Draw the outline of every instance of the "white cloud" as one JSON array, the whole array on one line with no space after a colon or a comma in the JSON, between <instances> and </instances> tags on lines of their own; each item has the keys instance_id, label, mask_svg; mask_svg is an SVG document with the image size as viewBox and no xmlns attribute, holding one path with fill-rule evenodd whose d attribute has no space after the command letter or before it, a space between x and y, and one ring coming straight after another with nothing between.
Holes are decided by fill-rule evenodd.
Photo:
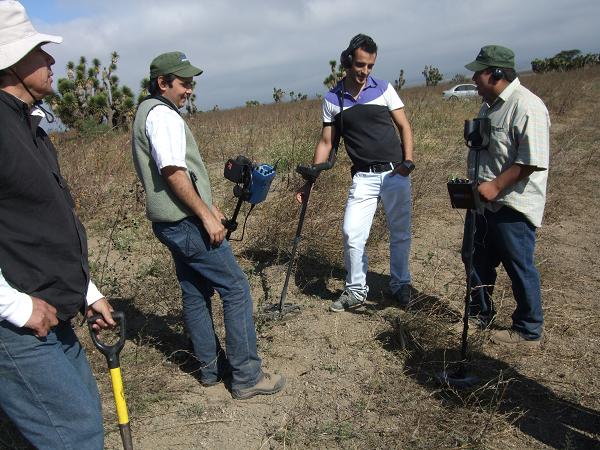
<instances>
[{"instance_id":1,"label":"white cloud","mask_svg":"<svg viewBox=\"0 0 600 450\"><path fill-rule=\"evenodd\" d=\"M60 0L62 6L75 6L90 15L62 22L37 20L36 25L40 30L64 35L64 44L49 47L57 62L54 72L63 77L65 63L84 55L89 59L96 57L106 64L113 49L121 55L117 73L123 83L137 91L141 79L146 76L151 59L160 53L177 49L185 52L193 63L205 71L198 81L198 95L201 109L210 109L215 103L225 107L242 105L250 98L269 103L274 86L311 95L324 91L322 81L328 73L328 60L338 57L352 36L359 32L370 34L380 47L375 75L392 80L403 67L409 81L422 81L421 70L425 64L436 65L449 79L456 73L466 73L462 66L473 58L482 45L493 43L505 45L516 51L518 68L529 68L529 62L536 57L548 57L563 49L578 48L585 52L598 52L600 4L597 0L506 0L502 2L431 0L312 0L296 1L258 0L144 1L140 0L122 1Z\"/></svg>"}]
</instances>

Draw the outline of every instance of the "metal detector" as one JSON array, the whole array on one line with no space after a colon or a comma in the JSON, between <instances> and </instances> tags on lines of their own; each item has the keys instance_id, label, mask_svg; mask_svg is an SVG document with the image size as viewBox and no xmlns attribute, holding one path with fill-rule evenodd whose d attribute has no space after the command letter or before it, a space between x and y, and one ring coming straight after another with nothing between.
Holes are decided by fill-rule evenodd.
<instances>
[{"instance_id":1,"label":"metal detector","mask_svg":"<svg viewBox=\"0 0 600 450\"><path fill-rule=\"evenodd\" d=\"M92 340L97 349L106 357L110 373L119 426L123 447L126 450L133 450L131 431L129 423L128 410L125 400L124 391L119 358L119 354L123 347L125 342L125 332L126 328L125 321L125 314L121 311L114 311L112 316L119 326L119 339L115 344L111 345L101 342L92 327L96 320L104 318L99 314L90 317L87 321Z\"/></svg>"},{"instance_id":2,"label":"metal detector","mask_svg":"<svg viewBox=\"0 0 600 450\"><path fill-rule=\"evenodd\" d=\"M298 245L301 239L301 233L312 188L318 177L322 171L331 169L334 165L339 145L343 131L343 117L344 103L343 88L337 92L340 104L339 123L339 132L337 132L327 162L323 163L308 165L297 165L296 172L300 174L303 179L307 181L307 191L303 198L299 220L292 248L284 285L281 294L279 303L269 306L265 308L265 314L270 318L278 319L292 312L298 312L300 308L296 305L285 303L289 282Z\"/></svg>"},{"instance_id":3,"label":"metal detector","mask_svg":"<svg viewBox=\"0 0 600 450\"><path fill-rule=\"evenodd\" d=\"M306 166L302 165L298 165L296 171L308 182L306 192L303 198L300 215L292 248L284 285L281 294L279 303L269 306L265 309L265 313L274 317L272 318L280 318L289 313L299 311L299 306L287 303L285 303L290 278L298 245L301 239L301 234L304 221L311 191L314 184L319 175L323 170L327 170L333 168L333 160L335 157L335 151L331 150L329 162Z\"/></svg>"},{"instance_id":4,"label":"metal detector","mask_svg":"<svg viewBox=\"0 0 600 450\"><path fill-rule=\"evenodd\" d=\"M480 380L477 376L468 374L466 366L468 343L469 311L472 292L472 279L476 213L482 206L477 188L478 183L480 152L487 149L490 142L491 122L489 118L478 118L471 120L466 120L464 127L464 136L468 149L475 152L473 180L452 179L447 184L453 208L464 208L469 210L470 220L465 230L466 241L466 249L468 253L467 264L467 280L463 321L463 328L461 342L461 357L457 369L451 372L446 369L435 376L440 383L459 388L468 388L476 384Z\"/></svg>"}]
</instances>

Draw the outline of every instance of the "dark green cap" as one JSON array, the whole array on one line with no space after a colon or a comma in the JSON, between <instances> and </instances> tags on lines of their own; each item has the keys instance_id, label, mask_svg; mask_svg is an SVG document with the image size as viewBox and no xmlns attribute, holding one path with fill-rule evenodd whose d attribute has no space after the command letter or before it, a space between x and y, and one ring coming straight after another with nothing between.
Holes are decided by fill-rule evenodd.
<instances>
[{"instance_id":1,"label":"dark green cap","mask_svg":"<svg viewBox=\"0 0 600 450\"><path fill-rule=\"evenodd\" d=\"M475 60L465 65L468 70L475 72L491 67L498 67L515 69L514 58L514 52L511 50L505 47L497 45L489 45L481 48L481 49Z\"/></svg>"},{"instance_id":2,"label":"dark green cap","mask_svg":"<svg viewBox=\"0 0 600 450\"><path fill-rule=\"evenodd\" d=\"M191 65L185 54L181 52L176 51L159 55L151 62L150 69L150 79L156 78L161 75L173 74L177 76L186 78L200 75L203 71L196 67Z\"/></svg>"}]
</instances>

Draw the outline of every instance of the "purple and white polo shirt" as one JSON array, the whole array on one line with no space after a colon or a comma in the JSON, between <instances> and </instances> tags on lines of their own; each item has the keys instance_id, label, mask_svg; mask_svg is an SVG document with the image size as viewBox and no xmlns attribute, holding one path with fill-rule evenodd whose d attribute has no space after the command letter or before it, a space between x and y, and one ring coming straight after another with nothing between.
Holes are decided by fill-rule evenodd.
<instances>
[{"instance_id":1,"label":"purple and white polo shirt","mask_svg":"<svg viewBox=\"0 0 600 450\"><path fill-rule=\"evenodd\" d=\"M338 131L340 127L340 90L344 91L343 106L343 119L342 134L347 152L355 167L362 167L376 163L395 162L403 161L403 152L401 142L397 134L395 126L389 112L405 106L395 90L389 82L369 76L363 89L356 99L343 89L343 80L327 93L323 101L323 126L335 125Z\"/></svg>"}]
</instances>

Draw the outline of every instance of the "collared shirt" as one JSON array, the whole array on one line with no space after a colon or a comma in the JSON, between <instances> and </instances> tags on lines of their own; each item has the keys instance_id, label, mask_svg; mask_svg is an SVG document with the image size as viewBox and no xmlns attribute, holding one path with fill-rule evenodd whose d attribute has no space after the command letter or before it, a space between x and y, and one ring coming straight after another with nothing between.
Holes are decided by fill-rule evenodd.
<instances>
[{"instance_id":1,"label":"collared shirt","mask_svg":"<svg viewBox=\"0 0 600 450\"><path fill-rule=\"evenodd\" d=\"M486 208L492 211L497 211L503 206L508 206L520 212L536 227L541 226L545 203L549 161L549 136L550 120L548 111L541 99L523 86L518 78L511 82L491 105L484 102L479 113L479 117L488 117L491 121L491 132L489 149L480 151L479 181L491 181L515 163L535 167L535 171L528 177L501 192L495 201L486 203ZM475 152L471 151L469 155L469 177L473 179Z\"/></svg>"},{"instance_id":2,"label":"collared shirt","mask_svg":"<svg viewBox=\"0 0 600 450\"><path fill-rule=\"evenodd\" d=\"M376 163L399 162L403 160L402 146L390 114L391 111L405 107L403 102L389 82L368 76L363 88L356 98L344 89L343 79L327 93L323 101L323 126L335 125L337 130L341 130L347 152L355 166L361 167ZM341 104L342 94L343 92L343 114Z\"/></svg>"},{"instance_id":3,"label":"collared shirt","mask_svg":"<svg viewBox=\"0 0 600 450\"><path fill-rule=\"evenodd\" d=\"M146 133L149 139L151 146L151 154L159 170L169 166L174 166L187 169L185 158L186 158L186 142L184 122L179 114L167 105L158 105L151 110L146 119Z\"/></svg>"}]
</instances>

